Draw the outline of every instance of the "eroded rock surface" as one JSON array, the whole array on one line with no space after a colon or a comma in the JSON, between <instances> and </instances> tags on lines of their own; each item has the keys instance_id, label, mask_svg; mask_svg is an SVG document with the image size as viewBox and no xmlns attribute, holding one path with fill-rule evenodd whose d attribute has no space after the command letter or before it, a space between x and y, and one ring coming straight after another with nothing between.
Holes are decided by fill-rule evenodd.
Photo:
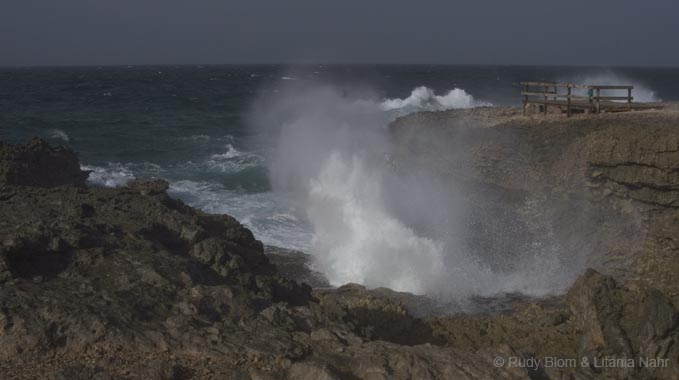
<instances>
[{"instance_id":1,"label":"eroded rock surface","mask_svg":"<svg viewBox=\"0 0 679 380\"><path fill-rule=\"evenodd\" d=\"M653 289L633 290L622 287L611 278L590 270L576 282L567 295L567 302L573 314L573 321L580 336L578 343L578 357L588 358L590 363L594 363L597 358L607 357L644 358L676 358L678 353L676 345L678 336L679 314L670 300L658 290ZM640 368L612 368L607 371L610 377L617 372L617 376L640 376ZM655 375L669 378L676 373L676 363L672 363L672 368L660 368Z\"/></svg>"},{"instance_id":2,"label":"eroded rock surface","mask_svg":"<svg viewBox=\"0 0 679 380\"><path fill-rule=\"evenodd\" d=\"M426 167L458 184L473 189L474 194L489 191L500 193L502 209L511 214L517 226L525 225L524 231L538 233L532 236L548 236L558 244L563 256L577 260L583 271L587 266L613 276L626 284L659 288L676 303L679 299L679 287L673 278L679 269L679 210L677 206L679 197L679 104L668 104L664 110L582 116L575 116L569 119L556 115L523 117L519 109L512 108L452 111L416 114L398 120L391 126L396 147L394 165L405 171Z\"/></svg>"},{"instance_id":3,"label":"eroded rock surface","mask_svg":"<svg viewBox=\"0 0 679 380\"><path fill-rule=\"evenodd\" d=\"M9 182L0 191L0 371L3 379L364 379L525 378L525 370L491 366L494 348L482 352L432 345L426 336L408 341L406 334L416 322L400 305L367 297L345 302L330 295L313 299L310 288L281 277L263 253L263 246L250 232L228 215L207 215L167 196L165 180L135 181L122 188L86 188L67 171L55 172L49 183L60 187L28 186L26 182ZM27 146L7 148L23 152L21 157L3 156L2 167L25 168L12 160L22 161L24 156L54 151L41 142L33 142ZM70 166L72 153L62 149L49 165Z\"/></svg>"},{"instance_id":4,"label":"eroded rock surface","mask_svg":"<svg viewBox=\"0 0 679 380\"><path fill-rule=\"evenodd\" d=\"M0 373L3 379L406 379L672 379L677 377L677 313L671 293L649 286L668 282L622 282L592 270L584 274L564 297L519 303L510 311L496 315L468 315L415 318L389 290L368 290L358 285L316 291L281 276L251 232L230 216L205 214L167 196L167 182L158 179L135 181L122 188L86 188L80 175L65 170L63 178L55 173L48 185L6 181L0 189ZM603 370L596 368L497 365L497 358L582 358L621 357L630 355L672 360L668 367ZM72 153L62 149L51 165L71 166ZM19 168L16 156L3 154L0 166ZM20 150L28 156L31 148L2 145L6 152ZM591 196L592 202L618 203L610 197ZM37 152L53 152L42 143L30 143ZM661 214L671 205L648 205Z\"/></svg>"},{"instance_id":5,"label":"eroded rock surface","mask_svg":"<svg viewBox=\"0 0 679 380\"><path fill-rule=\"evenodd\" d=\"M77 156L70 150L63 148L56 148L49 146L43 139L35 138L26 144L20 145L12 145L0 141L0 186L5 185L51 187L66 185L84 186L89 173L81 170Z\"/></svg>"}]
</instances>

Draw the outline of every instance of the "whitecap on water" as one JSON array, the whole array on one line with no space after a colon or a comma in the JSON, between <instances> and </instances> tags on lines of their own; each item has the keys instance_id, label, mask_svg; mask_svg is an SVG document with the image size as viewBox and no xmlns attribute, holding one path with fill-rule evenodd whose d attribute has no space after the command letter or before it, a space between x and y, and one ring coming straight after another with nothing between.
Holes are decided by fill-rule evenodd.
<instances>
[{"instance_id":1,"label":"whitecap on water","mask_svg":"<svg viewBox=\"0 0 679 380\"><path fill-rule=\"evenodd\" d=\"M70 142L69 136L63 130L57 129L53 129L49 130L49 137L53 139L61 140L66 142Z\"/></svg>"},{"instance_id":2,"label":"whitecap on water","mask_svg":"<svg viewBox=\"0 0 679 380\"><path fill-rule=\"evenodd\" d=\"M243 153L238 150L231 144L227 144L226 149L227 147L227 152L220 154L215 154L210 157L213 159L229 159L237 157L242 155Z\"/></svg>"},{"instance_id":3,"label":"whitecap on water","mask_svg":"<svg viewBox=\"0 0 679 380\"><path fill-rule=\"evenodd\" d=\"M120 163L109 163L106 167L83 165L82 164L81 169L90 172L87 182L93 186L114 187L124 186L130 181L136 179L130 168Z\"/></svg>"},{"instance_id":4,"label":"whitecap on water","mask_svg":"<svg viewBox=\"0 0 679 380\"><path fill-rule=\"evenodd\" d=\"M215 171L225 173L232 173L236 172L259 165L263 162L264 158L257 154L252 152L244 152L240 151L233 146L233 144L226 144L226 152L212 155L206 160L198 165L191 163L188 166L203 168L209 171Z\"/></svg>"},{"instance_id":5,"label":"whitecap on water","mask_svg":"<svg viewBox=\"0 0 679 380\"><path fill-rule=\"evenodd\" d=\"M479 107L480 106L490 106L490 103L475 100L473 96L467 93L464 89L454 88L444 95L436 95L433 90L425 86L414 88L409 97L401 99L397 98L384 100L380 105L383 110L395 112L399 115L422 111L440 111L453 109Z\"/></svg>"},{"instance_id":6,"label":"whitecap on water","mask_svg":"<svg viewBox=\"0 0 679 380\"><path fill-rule=\"evenodd\" d=\"M150 162L136 163L126 163L110 162L105 166L85 165L81 165L82 170L90 171L87 181L91 186L110 187L117 187L124 186L129 182L137 178L135 173L139 173L143 177L155 177L161 175L164 170L158 165Z\"/></svg>"}]
</instances>

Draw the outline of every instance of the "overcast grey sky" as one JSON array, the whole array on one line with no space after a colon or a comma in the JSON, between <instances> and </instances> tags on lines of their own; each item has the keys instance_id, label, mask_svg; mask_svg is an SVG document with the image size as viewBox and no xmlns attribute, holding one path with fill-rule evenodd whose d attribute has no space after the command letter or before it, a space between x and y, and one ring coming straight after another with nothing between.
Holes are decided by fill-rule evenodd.
<instances>
[{"instance_id":1,"label":"overcast grey sky","mask_svg":"<svg viewBox=\"0 0 679 380\"><path fill-rule=\"evenodd\" d=\"M646 65L679 66L679 0L476 0L472 1L414 0L21 0L0 0L0 65L47 65L193 63L405 63Z\"/></svg>"}]
</instances>

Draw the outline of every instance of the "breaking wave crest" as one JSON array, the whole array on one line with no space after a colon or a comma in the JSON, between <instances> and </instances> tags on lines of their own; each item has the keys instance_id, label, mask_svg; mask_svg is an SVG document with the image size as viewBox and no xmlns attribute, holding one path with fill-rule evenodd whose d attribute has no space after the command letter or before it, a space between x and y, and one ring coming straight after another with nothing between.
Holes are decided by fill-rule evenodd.
<instances>
[{"instance_id":1,"label":"breaking wave crest","mask_svg":"<svg viewBox=\"0 0 679 380\"><path fill-rule=\"evenodd\" d=\"M60 140L65 142L69 142L71 140L70 139L67 133L62 130L58 129L51 129L48 131L50 139Z\"/></svg>"},{"instance_id":2,"label":"breaking wave crest","mask_svg":"<svg viewBox=\"0 0 679 380\"><path fill-rule=\"evenodd\" d=\"M90 171L87 181L89 185L101 187L119 187L124 186L129 182L136 179L138 176L144 178L157 177L165 171L159 165L147 162L139 163L128 163L110 162L105 166L85 165L81 165L81 170Z\"/></svg>"},{"instance_id":3,"label":"breaking wave crest","mask_svg":"<svg viewBox=\"0 0 679 380\"><path fill-rule=\"evenodd\" d=\"M490 106L490 103L477 101L463 89L457 88L450 90L446 95L436 95L432 89L424 86L414 88L409 97L405 98L386 99L380 105L383 110L396 112L401 115L414 112L425 111L440 111L453 109L479 107L480 106Z\"/></svg>"},{"instance_id":4,"label":"breaking wave crest","mask_svg":"<svg viewBox=\"0 0 679 380\"><path fill-rule=\"evenodd\" d=\"M119 163L109 163L106 167L98 166L82 165L80 169L91 172L87 180L90 185L105 187L118 187L126 185L129 182L135 179L135 177L130 167Z\"/></svg>"},{"instance_id":5,"label":"breaking wave crest","mask_svg":"<svg viewBox=\"0 0 679 380\"><path fill-rule=\"evenodd\" d=\"M195 162L190 160L178 166L184 170L217 173L231 174L240 172L247 169L259 166L263 163L264 158L258 154L253 152L243 152L235 148L232 143L225 145L226 151L223 153L213 154L202 161Z\"/></svg>"}]
</instances>

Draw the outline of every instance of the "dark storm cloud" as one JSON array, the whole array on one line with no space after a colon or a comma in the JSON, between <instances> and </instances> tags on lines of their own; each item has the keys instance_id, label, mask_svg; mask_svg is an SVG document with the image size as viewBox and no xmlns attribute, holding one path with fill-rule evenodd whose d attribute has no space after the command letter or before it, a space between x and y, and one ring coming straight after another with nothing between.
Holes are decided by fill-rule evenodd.
<instances>
[{"instance_id":1,"label":"dark storm cloud","mask_svg":"<svg viewBox=\"0 0 679 380\"><path fill-rule=\"evenodd\" d=\"M563 1L541 0L410 1L394 0L221 0L0 0L0 65L137 64L168 63L277 63L312 62L361 63L597 64L606 65L679 65L679 51L676 40L679 35L679 3L675 0L575 0Z\"/></svg>"}]
</instances>

